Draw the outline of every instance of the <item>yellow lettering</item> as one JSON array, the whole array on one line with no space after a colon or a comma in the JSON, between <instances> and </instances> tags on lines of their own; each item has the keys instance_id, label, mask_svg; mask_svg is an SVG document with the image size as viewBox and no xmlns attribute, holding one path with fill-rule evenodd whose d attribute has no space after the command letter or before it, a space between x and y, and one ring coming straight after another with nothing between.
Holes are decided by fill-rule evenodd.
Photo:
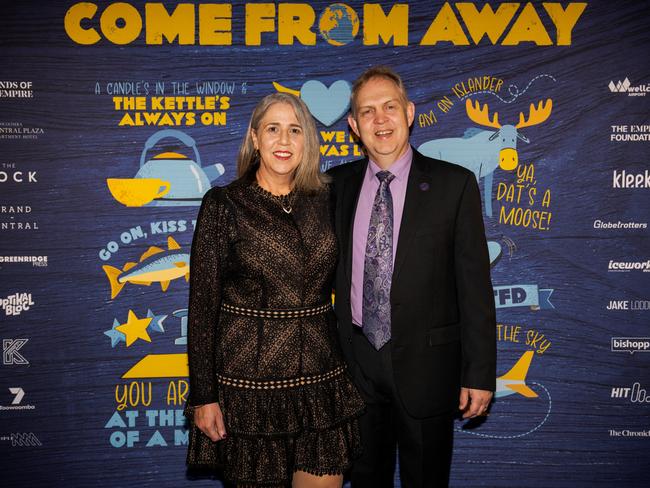
<instances>
[{"instance_id":1,"label":"yellow lettering","mask_svg":"<svg viewBox=\"0 0 650 488\"><path fill-rule=\"evenodd\" d=\"M142 29L142 19L136 8L129 4L120 2L111 4L105 9L100 18L100 24L102 32L107 40L115 44L122 45L128 44L136 39L139 35ZM124 24L121 28L117 24L117 20L122 20Z\"/></svg>"},{"instance_id":2,"label":"yellow lettering","mask_svg":"<svg viewBox=\"0 0 650 488\"><path fill-rule=\"evenodd\" d=\"M556 45L571 45L571 41L572 30L585 9L588 3L570 3L564 11L560 3L543 3L543 5L556 28Z\"/></svg>"},{"instance_id":3,"label":"yellow lettering","mask_svg":"<svg viewBox=\"0 0 650 488\"><path fill-rule=\"evenodd\" d=\"M68 9L64 19L64 24L65 30L71 40L79 44L86 45L91 45L96 43L102 38L95 28L91 28L85 29L81 27L81 21L85 19L92 19L98 8L94 3L82 2L74 5Z\"/></svg>"},{"instance_id":4,"label":"yellow lettering","mask_svg":"<svg viewBox=\"0 0 650 488\"><path fill-rule=\"evenodd\" d=\"M232 4L205 4L201 3L199 6L199 43L202 45L232 45Z\"/></svg>"},{"instance_id":5,"label":"yellow lettering","mask_svg":"<svg viewBox=\"0 0 650 488\"><path fill-rule=\"evenodd\" d=\"M534 7L531 3L527 3L506 37L503 41L501 45L517 45L521 42L533 42L538 45L552 45L552 42L541 20Z\"/></svg>"},{"instance_id":6,"label":"yellow lettering","mask_svg":"<svg viewBox=\"0 0 650 488\"><path fill-rule=\"evenodd\" d=\"M294 45L294 37L303 45L316 45L316 34L310 30L315 21L315 13L312 7L307 4L297 4L281 3L278 8L278 45Z\"/></svg>"},{"instance_id":7,"label":"yellow lettering","mask_svg":"<svg viewBox=\"0 0 650 488\"><path fill-rule=\"evenodd\" d=\"M489 3L484 4L480 13L474 3L456 3L456 5L474 43L478 45L481 40L486 34L493 45L496 44L510 22L519 7L520 3L504 3L499 5L495 14Z\"/></svg>"},{"instance_id":8,"label":"yellow lettering","mask_svg":"<svg viewBox=\"0 0 650 488\"><path fill-rule=\"evenodd\" d=\"M262 32L275 32L275 4L256 4L246 3L245 26L245 45L261 45L261 36Z\"/></svg>"},{"instance_id":9,"label":"yellow lettering","mask_svg":"<svg viewBox=\"0 0 650 488\"><path fill-rule=\"evenodd\" d=\"M419 45L434 45L440 41L446 41L451 42L455 45L469 45L469 42L451 6L446 2L442 7L429 27Z\"/></svg>"},{"instance_id":10,"label":"yellow lettering","mask_svg":"<svg viewBox=\"0 0 650 488\"><path fill-rule=\"evenodd\" d=\"M171 15L168 12L162 3L145 3L146 25L146 44L162 45L163 41L163 35L169 44L172 44L178 36L178 43L182 45L190 45L195 43L195 17L193 4L178 4Z\"/></svg>"},{"instance_id":11,"label":"yellow lettering","mask_svg":"<svg viewBox=\"0 0 650 488\"><path fill-rule=\"evenodd\" d=\"M408 4L394 4L388 15L385 14L380 4L372 4L368 3L364 5L364 24L363 45L378 45L380 36L384 44L388 44L392 38L394 46L408 46L408 16L409 8Z\"/></svg>"}]
</instances>

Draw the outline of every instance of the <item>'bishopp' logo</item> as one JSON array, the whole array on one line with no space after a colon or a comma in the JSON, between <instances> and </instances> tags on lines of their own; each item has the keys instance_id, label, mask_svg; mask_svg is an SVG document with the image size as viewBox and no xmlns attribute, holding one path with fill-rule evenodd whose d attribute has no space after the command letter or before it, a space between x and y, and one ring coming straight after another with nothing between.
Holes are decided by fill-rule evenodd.
<instances>
[{"instance_id":1,"label":"'bishopp' logo","mask_svg":"<svg viewBox=\"0 0 650 488\"><path fill-rule=\"evenodd\" d=\"M646 170L642 173L629 173L624 170L621 171L613 170L612 188L650 188L650 171Z\"/></svg>"},{"instance_id":2,"label":"'bishopp' logo","mask_svg":"<svg viewBox=\"0 0 650 488\"><path fill-rule=\"evenodd\" d=\"M5 311L6 316L15 316L19 315L23 312L29 310L34 304L31 293L15 293L4 298L0 300L0 308Z\"/></svg>"},{"instance_id":3,"label":"'bishopp' logo","mask_svg":"<svg viewBox=\"0 0 650 488\"><path fill-rule=\"evenodd\" d=\"M21 338L19 339L3 339L3 365L29 365L29 363L19 351L30 339Z\"/></svg>"},{"instance_id":4,"label":"'bishopp' logo","mask_svg":"<svg viewBox=\"0 0 650 488\"><path fill-rule=\"evenodd\" d=\"M608 86L611 92L616 93L628 93L628 96L646 96L646 92L650 91L650 86L649 84L633 86L627 77L622 81L619 80L615 85L611 80Z\"/></svg>"},{"instance_id":5,"label":"'bishopp' logo","mask_svg":"<svg viewBox=\"0 0 650 488\"><path fill-rule=\"evenodd\" d=\"M632 355L635 352L650 352L650 337L612 337L611 342L611 352L628 352Z\"/></svg>"}]
</instances>

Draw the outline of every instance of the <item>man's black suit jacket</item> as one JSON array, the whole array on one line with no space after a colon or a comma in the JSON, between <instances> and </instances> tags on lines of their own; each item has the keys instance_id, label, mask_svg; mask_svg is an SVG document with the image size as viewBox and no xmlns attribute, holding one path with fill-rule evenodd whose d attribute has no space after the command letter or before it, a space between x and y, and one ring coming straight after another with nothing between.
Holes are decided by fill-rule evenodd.
<instances>
[{"instance_id":1,"label":"man's black suit jacket","mask_svg":"<svg viewBox=\"0 0 650 488\"><path fill-rule=\"evenodd\" d=\"M391 286L391 316L392 338L387 347L391 347L394 376L399 395L408 413L416 419L452 412L458 407L460 386L494 391L495 387L496 365L495 308L489 268L489 260L483 222L479 189L473 173L457 165L425 157L415 150L409 175ZM355 356L352 344L353 327L350 300L352 253L352 230L358 197L368 162L364 159L337 167L328 172L333 177L332 192L336 211L335 222L339 245L339 262L337 270L335 307L341 344L346 360L354 372Z\"/></svg>"}]
</instances>

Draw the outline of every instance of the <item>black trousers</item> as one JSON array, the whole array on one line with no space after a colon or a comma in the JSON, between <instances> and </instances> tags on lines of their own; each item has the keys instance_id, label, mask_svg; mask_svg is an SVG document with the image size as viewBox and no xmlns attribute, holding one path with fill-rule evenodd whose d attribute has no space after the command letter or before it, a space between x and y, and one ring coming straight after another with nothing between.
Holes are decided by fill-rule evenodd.
<instances>
[{"instance_id":1,"label":"black trousers","mask_svg":"<svg viewBox=\"0 0 650 488\"><path fill-rule=\"evenodd\" d=\"M406 412L396 389L393 372L390 341L377 352L358 328L353 335L353 345L357 364L353 372L353 377L367 405L366 413L359 419L364 453L354 464L352 471L352 488L393 488L396 452L398 453L401 488L436 488L448 486L453 442L453 419L452 414L421 419L415 419Z\"/></svg>"}]
</instances>

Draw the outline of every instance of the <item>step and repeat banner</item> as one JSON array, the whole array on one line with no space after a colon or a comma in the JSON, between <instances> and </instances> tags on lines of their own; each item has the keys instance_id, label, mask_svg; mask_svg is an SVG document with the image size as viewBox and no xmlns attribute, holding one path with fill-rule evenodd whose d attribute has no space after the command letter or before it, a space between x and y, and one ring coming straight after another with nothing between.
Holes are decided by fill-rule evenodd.
<instances>
[{"instance_id":1,"label":"step and repeat banner","mask_svg":"<svg viewBox=\"0 0 650 488\"><path fill-rule=\"evenodd\" d=\"M221 486L210 474L188 473L184 464L188 435L181 412L188 392L186 346L189 251L201 197L211 186L228 184L236 178L235 158L254 105L266 94L284 90L302 97L319 129L322 170L360 158L362 150L346 124L351 83L366 67L385 63L401 73L417 111L411 142L422 153L467 167L475 173L481 188L497 312L498 372L496 398L487 418L456 424L452 487L647 486L650 445L650 117L650 4L644 1L532 2L241 2L31 1L4 2L0 22L0 335L3 344L0 380L0 446L3 486L104 486L108 487Z\"/></svg>"}]
</instances>

